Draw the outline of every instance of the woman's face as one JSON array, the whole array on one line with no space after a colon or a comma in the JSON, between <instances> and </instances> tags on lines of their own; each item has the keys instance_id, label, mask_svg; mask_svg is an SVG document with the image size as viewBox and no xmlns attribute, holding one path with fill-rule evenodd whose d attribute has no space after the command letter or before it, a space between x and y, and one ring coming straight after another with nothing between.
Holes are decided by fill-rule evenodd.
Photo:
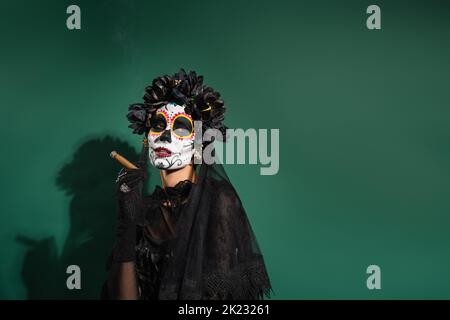
<instances>
[{"instance_id":1,"label":"woman's face","mask_svg":"<svg viewBox=\"0 0 450 320\"><path fill-rule=\"evenodd\" d=\"M194 142L195 136L193 120L189 114L185 113L185 107L173 103L169 103L161 107L155 112L150 120L151 128L148 134L149 148L149 157L151 164L160 169L172 170L181 168L191 163L194 150Z\"/></svg>"}]
</instances>

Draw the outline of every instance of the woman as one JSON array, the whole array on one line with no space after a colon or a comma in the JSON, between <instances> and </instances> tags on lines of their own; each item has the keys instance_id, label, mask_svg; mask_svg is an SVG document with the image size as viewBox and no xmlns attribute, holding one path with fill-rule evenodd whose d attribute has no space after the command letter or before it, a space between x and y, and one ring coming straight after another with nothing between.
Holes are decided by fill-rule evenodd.
<instances>
[{"instance_id":1,"label":"woman","mask_svg":"<svg viewBox=\"0 0 450 320\"><path fill-rule=\"evenodd\" d=\"M144 145L140 161L136 163L137 169L122 169L117 179L117 194L119 206L116 240L111 257L109 277L103 288L103 297L109 299L259 299L269 295L271 288L264 261L239 197L219 164L194 164L194 159L201 159L201 150L194 148L195 135L194 124L201 123L203 130L214 129L219 131L224 138L226 129L223 123L225 107L219 93L203 85L203 77L191 71L188 75L182 68L177 74L155 78L151 86L147 87L143 103L130 105L128 116L134 134L145 134ZM157 186L151 196L142 196L142 190L146 176L146 159L160 170L162 187ZM203 142L203 149L207 146L208 142Z\"/></svg>"}]
</instances>

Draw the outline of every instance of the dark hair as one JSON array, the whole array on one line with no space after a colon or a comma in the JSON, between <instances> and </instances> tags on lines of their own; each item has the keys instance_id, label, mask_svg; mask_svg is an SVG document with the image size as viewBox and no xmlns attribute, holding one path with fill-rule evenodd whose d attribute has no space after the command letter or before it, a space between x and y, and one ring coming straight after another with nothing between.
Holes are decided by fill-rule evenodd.
<instances>
[{"instance_id":1,"label":"dark hair","mask_svg":"<svg viewBox=\"0 0 450 320\"><path fill-rule=\"evenodd\" d=\"M150 129L150 124L149 120L158 108L168 103L173 102L179 105L184 105L186 113L190 114L194 120L202 120L203 131L210 129L219 129L223 137L225 137L226 128L223 122L225 109L224 103L220 98L220 93L208 86L203 85L203 76L197 76L196 71L191 71L187 74L183 68L179 71L172 76L165 75L156 78L152 81L152 85L146 87L143 99L145 103L137 103L129 105L127 117L131 124L128 126L133 129L133 133L138 134L142 134L147 133Z\"/></svg>"}]
</instances>

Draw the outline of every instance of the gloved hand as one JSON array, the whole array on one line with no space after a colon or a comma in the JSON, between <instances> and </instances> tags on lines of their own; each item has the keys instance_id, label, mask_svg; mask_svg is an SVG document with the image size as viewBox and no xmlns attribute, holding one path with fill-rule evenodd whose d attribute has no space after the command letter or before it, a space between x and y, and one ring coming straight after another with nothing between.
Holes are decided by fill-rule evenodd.
<instances>
[{"instance_id":1,"label":"gloved hand","mask_svg":"<svg viewBox=\"0 0 450 320\"><path fill-rule=\"evenodd\" d=\"M135 260L136 230L136 224L143 218L144 210L142 191L147 176L146 165L142 162L138 162L134 164L140 169L122 169L119 173L118 177L116 181L117 185L117 189L116 194L119 208L116 232L116 239L113 251L113 262L127 262Z\"/></svg>"}]
</instances>

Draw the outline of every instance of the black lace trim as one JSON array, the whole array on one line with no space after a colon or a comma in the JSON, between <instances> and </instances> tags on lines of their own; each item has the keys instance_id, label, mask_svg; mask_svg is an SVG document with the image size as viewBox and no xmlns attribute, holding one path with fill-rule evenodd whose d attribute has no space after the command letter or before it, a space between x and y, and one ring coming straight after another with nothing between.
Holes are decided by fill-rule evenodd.
<instances>
[{"instance_id":1,"label":"black lace trim","mask_svg":"<svg viewBox=\"0 0 450 320\"><path fill-rule=\"evenodd\" d=\"M175 186L171 187L161 188L160 186L156 186L155 190L151 198L163 204L167 204L172 207L178 206L185 203L187 200L191 191L193 185L194 185L191 181L186 179L177 183Z\"/></svg>"},{"instance_id":2,"label":"black lace trim","mask_svg":"<svg viewBox=\"0 0 450 320\"><path fill-rule=\"evenodd\" d=\"M256 261L241 265L238 269L224 273L216 272L202 275L202 284L198 284L195 280L184 279L183 282L185 288L183 297L179 297L177 289L174 285L166 286L163 285L164 293L159 295L159 299L164 300L173 300L177 299L190 300L259 300L270 297L272 290L269 278L262 261ZM202 289L198 290L200 285Z\"/></svg>"},{"instance_id":3,"label":"black lace trim","mask_svg":"<svg viewBox=\"0 0 450 320\"><path fill-rule=\"evenodd\" d=\"M203 275L203 286L206 297L210 299L222 299L243 300L262 299L265 297L270 297L270 293L272 290L268 276L265 269L264 264L260 261L256 261L242 265L236 270L225 273L216 272Z\"/></svg>"}]
</instances>

